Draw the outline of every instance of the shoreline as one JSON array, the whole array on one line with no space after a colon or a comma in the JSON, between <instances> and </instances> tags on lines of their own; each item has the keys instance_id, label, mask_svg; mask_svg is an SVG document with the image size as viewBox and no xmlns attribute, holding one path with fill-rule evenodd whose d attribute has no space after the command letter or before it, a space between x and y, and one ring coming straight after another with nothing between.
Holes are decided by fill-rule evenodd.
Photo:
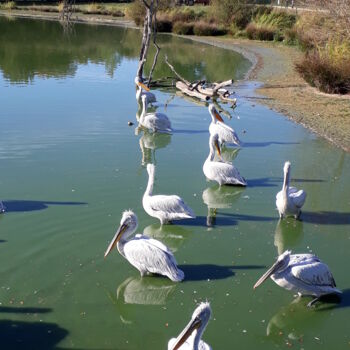
<instances>
[{"instance_id":1,"label":"shoreline","mask_svg":"<svg viewBox=\"0 0 350 350\"><path fill-rule=\"evenodd\" d=\"M212 37L184 36L183 37L194 41L227 49L240 53L252 63L250 70L246 73L245 80L256 80L264 84L255 90L256 93L267 98L259 99L259 103L267 106L283 114L288 118L324 138L336 146L342 148L345 152L350 152L350 95L341 96L324 94L309 86L294 70L294 62L300 58L302 54L294 47L290 47L279 43L254 41L246 39L236 39L228 37ZM117 26L132 28L138 28L132 21L122 18L103 15L97 15L75 14L71 22L78 23ZM46 13L15 10L11 11L0 10L0 15L27 18L58 21L57 13Z\"/></svg>"}]
</instances>

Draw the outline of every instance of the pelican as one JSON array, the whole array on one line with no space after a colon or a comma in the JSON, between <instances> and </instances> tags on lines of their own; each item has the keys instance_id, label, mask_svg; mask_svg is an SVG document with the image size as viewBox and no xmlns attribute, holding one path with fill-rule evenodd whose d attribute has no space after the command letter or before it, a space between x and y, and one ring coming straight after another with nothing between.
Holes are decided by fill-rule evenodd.
<instances>
[{"instance_id":1,"label":"pelican","mask_svg":"<svg viewBox=\"0 0 350 350\"><path fill-rule=\"evenodd\" d=\"M141 103L141 96L145 95L146 97L147 95L147 102L152 104L152 103L156 102L156 97L153 93L149 92L151 90L142 82L141 78L137 77L136 76L134 81L136 85L137 89L136 95L136 99L138 103ZM146 90L147 91L142 91L142 89Z\"/></svg>"},{"instance_id":2,"label":"pelican","mask_svg":"<svg viewBox=\"0 0 350 350\"><path fill-rule=\"evenodd\" d=\"M220 145L225 144L223 143L234 144L240 147L241 143L235 131L229 126L224 123L224 121L220 115L217 111L214 105L215 104L209 104L209 105L208 109L212 119L212 121L209 127L209 131L211 135L218 134L219 138Z\"/></svg>"},{"instance_id":3,"label":"pelican","mask_svg":"<svg viewBox=\"0 0 350 350\"><path fill-rule=\"evenodd\" d=\"M2 202L1 200L0 203L0 214L5 212L5 207L3 203Z\"/></svg>"},{"instance_id":4,"label":"pelican","mask_svg":"<svg viewBox=\"0 0 350 350\"><path fill-rule=\"evenodd\" d=\"M331 272L326 264L322 263L319 258L312 254L291 254L291 251L287 250L278 257L276 262L272 266L256 283L254 286L254 290L265 281L269 276L277 284L284 289L296 291L300 295L309 295L317 297L308 304L309 308L324 295L337 294L341 294L341 291L336 288L336 284Z\"/></svg>"},{"instance_id":5,"label":"pelican","mask_svg":"<svg viewBox=\"0 0 350 350\"><path fill-rule=\"evenodd\" d=\"M284 165L284 180L282 190L277 193L276 198L276 204L279 214L280 218L288 216L293 216L297 219L300 215L302 206L303 206L306 198L306 192L302 190L298 190L294 187L289 187L290 177L290 170L291 164L288 160Z\"/></svg>"},{"instance_id":6,"label":"pelican","mask_svg":"<svg viewBox=\"0 0 350 350\"><path fill-rule=\"evenodd\" d=\"M148 184L146 190L144 194L142 203L145 211L151 216L159 219L162 225L174 220L178 220L191 218L195 218L195 215L193 211L179 196L175 195L152 195L154 182L155 170L155 166L152 164L147 164L147 170L149 177Z\"/></svg>"},{"instance_id":7,"label":"pelican","mask_svg":"<svg viewBox=\"0 0 350 350\"><path fill-rule=\"evenodd\" d=\"M203 302L196 308L194 312L190 321L177 338L172 338L168 343L168 350L211 350L212 348L207 344L200 339L209 321L211 314L211 310L209 302Z\"/></svg>"},{"instance_id":8,"label":"pelican","mask_svg":"<svg viewBox=\"0 0 350 350\"><path fill-rule=\"evenodd\" d=\"M142 107L143 107L139 122L142 126L154 132L158 132L169 133L172 131L171 124L170 120L168 118L165 114L157 112L153 113L146 113L147 105L147 96L144 95L141 97L142 101Z\"/></svg>"},{"instance_id":9,"label":"pelican","mask_svg":"<svg viewBox=\"0 0 350 350\"><path fill-rule=\"evenodd\" d=\"M148 273L159 274L167 277L174 282L178 282L184 280L184 272L177 267L177 263L172 253L164 244L157 240L148 237L142 234L138 234L132 239L127 239L136 231L138 224L137 216L130 210L123 213L119 228L108 247L104 255L106 257L116 245L120 254L124 257L135 267L139 270L142 277Z\"/></svg>"},{"instance_id":10,"label":"pelican","mask_svg":"<svg viewBox=\"0 0 350 350\"><path fill-rule=\"evenodd\" d=\"M233 164L214 160L215 152L215 146L220 157L221 155L220 148L218 142L219 138L218 134L213 134L215 135L210 135L209 142L209 147L210 151L208 156L206 160L203 165L203 171L207 179L218 182L220 186L223 185L237 185L246 186L247 184L245 179L240 175L239 171L235 168Z\"/></svg>"}]
</instances>

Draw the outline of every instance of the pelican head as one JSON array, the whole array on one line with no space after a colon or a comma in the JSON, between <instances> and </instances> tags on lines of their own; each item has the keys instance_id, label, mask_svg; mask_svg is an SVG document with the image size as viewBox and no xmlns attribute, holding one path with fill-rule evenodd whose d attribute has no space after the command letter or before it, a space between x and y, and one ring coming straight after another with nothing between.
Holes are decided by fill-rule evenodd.
<instances>
[{"instance_id":1,"label":"pelican head","mask_svg":"<svg viewBox=\"0 0 350 350\"><path fill-rule=\"evenodd\" d=\"M136 231L138 224L138 220L136 215L133 211L129 210L125 211L124 211L121 219L119 228L118 229L108 247L104 255L105 258L110 252L117 244L118 242L122 237L122 236L127 237L131 235L132 233Z\"/></svg>"},{"instance_id":2,"label":"pelican head","mask_svg":"<svg viewBox=\"0 0 350 350\"><path fill-rule=\"evenodd\" d=\"M286 161L284 165L284 173L289 173L291 165L290 161Z\"/></svg>"},{"instance_id":3,"label":"pelican head","mask_svg":"<svg viewBox=\"0 0 350 350\"><path fill-rule=\"evenodd\" d=\"M209 142L209 146L214 149L214 147L215 147L219 156L221 156L221 152L219 144L219 137L217 133L216 134L210 135Z\"/></svg>"},{"instance_id":4,"label":"pelican head","mask_svg":"<svg viewBox=\"0 0 350 350\"><path fill-rule=\"evenodd\" d=\"M212 118L212 120L215 124L217 120L223 122L224 124L224 121L216 109L214 105L215 104L209 104L209 105L208 109L210 114Z\"/></svg>"},{"instance_id":5,"label":"pelican head","mask_svg":"<svg viewBox=\"0 0 350 350\"><path fill-rule=\"evenodd\" d=\"M209 302L202 302L194 311L190 321L181 333L177 338L171 350L176 350L180 348L186 341L196 329L197 334L198 342L203 333L209 321L211 314L211 310Z\"/></svg>"},{"instance_id":6,"label":"pelican head","mask_svg":"<svg viewBox=\"0 0 350 350\"><path fill-rule=\"evenodd\" d=\"M277 259L277 260L271 267L256 283L253 288L255 289L260 285L267 279L272 275L276 273L280 273L281 272L287 268L290 260L290 257L291 251L287 250L285 252L280 255Z\"/></svg>"},{"instance_id":7,"label":"pelican head","mask_svg":"<svg viewBox=\"0 0 350 350\"><path fill-rule=\"evenodd\" d=\"M142 88L147 91L150 91L150 89L143 83L141 78L137 76L136 76L134 81L136 85Z\"/></svg>"}]
</instances>

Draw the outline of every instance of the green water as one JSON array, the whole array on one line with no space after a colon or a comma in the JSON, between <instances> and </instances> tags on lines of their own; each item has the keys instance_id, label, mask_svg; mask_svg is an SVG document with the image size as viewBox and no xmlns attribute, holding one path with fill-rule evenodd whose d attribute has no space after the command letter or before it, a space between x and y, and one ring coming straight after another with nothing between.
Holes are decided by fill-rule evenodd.
<instances>
[{"instance_id":1,"label":"green water","mask_svg":"<svg viewBox=\"0 0 350 350\"><path fill-rule=\"evenodd\" d=\"M348 323L350 300L348 264L350 244L349 182L350 160L348 155L278 114L244 97L252 93L253 85L242 80L236 87L239 103L231 121L245 145L233 161L248 182L246 189L220 187L206 181L201 167L208 153L208 127L210 118L206 107L195 104L169 92L155 91L160 112L167 112L175 131L172 136L135 135L135 126L129 128L127 121L134 121L137 108L133 81L137 66L140 33L134 30L100 26L76 25L69 36L58 23L0 18L0 196L8 210L0 219L0 349L166 349L168 340L177 335L187 322L197 303L203 300L211 301L213 316L203 337L214 349L267 349L292 347L299 349L348 349L350 340ZM269 281L253 292L252 286L281 250L291 249L295 252L314 252L329 265L344 296L341 304L325 304L310 310L305 307L309 297L293 304L293 295ZM140 278L138 272L115 251L105 260L103 254L119 223L122 210L132 208L139 217L139 229L164 242L172 249L186 276L185 282L175 284L163 278L152 277ZM204 77L210 80L241 79L250 64L238 54L169 36L159 36L159 42L181 74L190 80ZM144 164L149 161L157 163L155 193L178 194L194 209L197 219L163 227L143 211L141 200L148 180ZM275 195L281 187L283 162L291 160L293 184L306 190L308 195L300 223L290 219L279 224L275 206ZM159 66L157 77L171 74L163 64ZM208 215L208 204L217 208L216 217ZM151 143L155 144L156 150L145 147Z\"/></svg>"}]
</instances>

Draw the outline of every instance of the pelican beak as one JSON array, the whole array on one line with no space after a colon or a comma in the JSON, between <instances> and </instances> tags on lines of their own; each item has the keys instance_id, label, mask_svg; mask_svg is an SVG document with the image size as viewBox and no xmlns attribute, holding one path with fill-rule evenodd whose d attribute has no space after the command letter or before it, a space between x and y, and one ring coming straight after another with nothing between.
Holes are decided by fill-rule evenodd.
<instances>
[{"instance_id":1,"label":"pelican beak","mask_svg":"<svg viewBox=\"0 0 350 350\"><path fill-rule=\"evenodd\" d=\"M215 146L218 154L221 158L221 152L220 147L218 141L219 140L215 140Z\"/></svg>"},{"instance_id":2,"label":"pelican beak","mask_svg":"<svg viewBox=\"0 0 350 350\"><path fill-rule=\"evenodd\" d=\"M215 108L214 114L216 119L224 123L224 121L220 115L216 110Z\"/></svg>"},{"instance_id":3,"label":"pelican beak","mask_svg":"<svg viewBox=\"0 0 350 350\"><path fill-rule=\"evenodd\" d=\"M145 90L148 91L150 91L150 89L144 84L141 82L136 83Z\"/></svg>"},{"instance_id":4,"label":"pelican beak","mask_svg":"<svg viewBox=\"0 0 350 350\"><path fill-rule=\"evenodd\" d=\"M104 255L104 257L106 257L116 245L121 238L123 234L127 227L127 225L126 224L122 224L118 229L112 240L109 245Z\"/></svg>"},{"instance_id":5,"label":"pelican beak","mask_svg":"<svg viewBox=\"0 0 350 350\"><path fill-rule=\"evenodd\" d=\"M195 318L195 319L190 321L183 331L179 336L175 344L172 349L172 350L176 350L180 348L183 345L193 332L194 330L199 329L202 323L200 319L199 318Z\"/></svg>"},{"instance_id":6,"label":"pelican beak","mask_svg":"<svg viewBox=\"0 0 350 350\"><path fill-rule=\"evenodd\" d=\"M282 262L278 261L274 263L271 268L267 270L264 274L255 284L253 288L254 289L255 289L259 286L267 279L272 275L278 270L280 269L281 263Z\"/></svg>"}]
</instances>

